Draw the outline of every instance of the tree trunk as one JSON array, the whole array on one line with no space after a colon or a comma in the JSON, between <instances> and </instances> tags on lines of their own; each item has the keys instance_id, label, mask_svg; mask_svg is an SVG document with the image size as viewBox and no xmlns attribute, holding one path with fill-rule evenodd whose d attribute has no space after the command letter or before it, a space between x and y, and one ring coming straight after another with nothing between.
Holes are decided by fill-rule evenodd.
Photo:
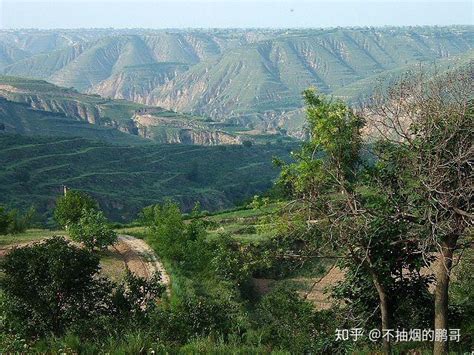
<instances>
[{"instance_id":1,"label":"tree trunk","mask_svg":"<svg viewBox=\"0 0 474 355\"><path fill-rule=\"evenodd\" d=\"M391 322L390 321L390 314L388 297L384 287L375 273L376 272L372 272L373 280L375 286L377 290L379 297L381 314L382 326L382 337L384 329L390 329ZM388 355L391 354L391 344L389 339L383 337L383 349L384 353Z\"/></svg>"},{"instance_id":2,"label":"tree trunk","mask_svg":"<svg viewBox=\"0 0 474 355\"><path fill-rule=\"evenodd\" d=\"M441 250L438 268L436 275L435 302L435 314L434 325L435 329L444 329L448 330L448 295L451 269L452 265L454 248L457 241L457 237L452 237L441 243ZM434 341L434 355L442 355L448 353L448 341Z\"/></svg>"}]
</instances>

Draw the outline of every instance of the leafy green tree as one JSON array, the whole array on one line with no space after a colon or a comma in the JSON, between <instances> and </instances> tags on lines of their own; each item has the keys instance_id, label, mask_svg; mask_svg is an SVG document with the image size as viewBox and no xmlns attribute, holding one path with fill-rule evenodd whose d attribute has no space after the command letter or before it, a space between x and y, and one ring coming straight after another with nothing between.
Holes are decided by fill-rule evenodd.
<instances>
[{"instance_id":1,"label":"leafy green tree","mask_svg":"<svg viewBox=\"0 0 474 355\"><path fill-rule=\"evenodd\" d=\"M74 240L82 243L91 251L95 249L104 249L116 242L117 238L117 233L108 226L107 221L102 211L98 211L93 209L84 209L78 222L70 226L70 237Z\"/></svg>"},{"instance_id":2,"label":"leafy green tree","mask_svg":"<svg viewBox=\"0 0 474 355\"><path fill-rule=\"evenodd\" d=\"M37 243L31 246L15 249L7 255L0 265L3 275L1 282L3 297L2 311L7 327L13 330L17 334L29 335L62 334L71 325L83 319L91 319L107 312L112 307L106 296L111 290L109 283L97 277L99 269L99 259L87 251L72 246L62 238L56 237L41 243Z\"/></svg>"},{"instance_id":3,"label":"leafy green tree","mask_svg":"<svg viewBox=\"0 0 474 355\"><path fill-rule=\"evenodd\" d=\"M382 329L392 329L391 290L395 283L407 277L416 277L421 266L421 257L414 257L417 247L417 243L410 243L410 235L406 216L407 196L403 194L395 172L398 164L374 165L366 164L361 158L363 153L361 130L365 122L343 103L318 95L312 90L307 90L305 94L310 139L300 152L293 154L297 162L283 167L280 181L293 199L291 213L296 214L295 220L299 223L296 228L289 227L290 233L304 233L322 239L324 243L306 243L315 248L315 254L326 253L320 246L324 244L338 254L345 263L340 266L353 268L365 274L372 282L373 290L377 292ZM390 342L384 337L384 352L390 353ZM294 238L304 241L306 239L296 234ZM405 275L403 269L410 269L410 275ZM305 223L301 225L302 217Z\"/></svg>"},{"instance_id":4,"label":"leafy green tree","mask_svg":"<svg viewBox=\"0 0 474 355\"><path fill-rule=\"evenodd\" d=\"M17 209L14 209L7 211L4 207L0 206L0 234L14 234L21 233L31 226L36 216L36 211L34 207L29 208L26 212L22 213Z\"/></svg>"},{"instance_id":5,"label":"leafy green tree","mask_svg":"<svg viewBox=\"0 0 474 355\"><path fill-rule=\"evenodd\" d=\"M184 259L186 256L186 250L182 247L186 244L185 228L185 224L183 220L179 206L175 203L171 201L167 201L162 205L158 205L149 206L143 209L141 218L149 228L152 236L152 241L159 244L160 251L162 252L164 257L179 261Z\"/></svg>"},{"instance_id":6,"label":"leafy green tree","mask_svg":"<svg viewBox=\"0 0 474 355\"><path fill-rule=\"evenodd\" d=\"M205 240L207 235L206 228L206 222L198 218L200 214L199 206L197 204L191 214L191 219L189 223L185 223L178 204L167 200L164 204L151 206L145 208L142 213L141 218L148 227L151 234L151 242L157 244L157 248L164 257L183 264L182 266L187 269L196 269L203 268L210 259L210 253L209 246Z\"/></svg>"},{"instance_id":7,"label":"leafy green tree","mask_svg":"<svg viewBox=\"0 0 474 355\"><path fill-rule=\"evenodd\" d=\"M211 264L217 275L224 279L234 281L239 286L243 283L248 280L254 270L254 263L252 261L252 255L249 253L240 249L241 246L228 234L224 234L219 236L218 240L214 243L213 254L214 255L212 259Z\"/></svg>"},{"instance_id":8,"label":"leafy green tree","mask_svg":"<svg viewBox=\"0 0 474 355\"><path fill-rule=\"evenodd\" d=\"M7 231L10 234L14 234L21 233L31 226L36 216L36 210L34 207L30 207L26 212L22 213L18 210L14 209L8 212L10 222Z\"/></svg>"},{"instance_id":9,"label":"leafy green tree","mask_svg":"<svg viewBox=\"0 0 474 355\"><path fill-rule=\"evenodd\" d=\"M67 228L71 225L78 222L82 215L84 210L97 210L98 208L97 202L90 196L84 192L78 191L70 190L63 196L59 197L56 203L56 207L54 212L54 216L57 223L62 227Z\"/></svg>"}]
</instances>

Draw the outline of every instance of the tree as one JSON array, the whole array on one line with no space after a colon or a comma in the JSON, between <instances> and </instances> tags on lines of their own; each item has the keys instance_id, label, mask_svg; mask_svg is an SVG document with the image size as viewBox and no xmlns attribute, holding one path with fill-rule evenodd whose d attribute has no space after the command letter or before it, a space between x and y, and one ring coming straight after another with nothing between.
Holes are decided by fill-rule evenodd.
<instances>
[{"instance_id":1,"label":"tree","mask_svg":"<svg viewBox=\"0 0 474 355\"><path fill-rule=\"evenodd\" d=\"M161 205L154 205L144 208L142 212L142 219L150 230L154 242L158 243L161 251L165 257L177 261L181 261L185 259L186 255L186 251L183 247L186 243L185 226L179 206L175 203L171 201L167 201Z\"/></svg>"},{"instance_id":2,"label":"tree","mask_svg":"<svg viewBox=\"0 0 474 355\"><path fill-rule=\"evenodd\" d=\"M82 319L95 317L106 312L111 307L105 296L110 292L110 285L102 279L96 277L99 269L99 258L84 250L74 247L62 238L56 237L41 243L37 243L27 247L15 249L7 255L1 264L1 269L4 274L1 280L1 284L4 295L4 303L2 307L7 325L16 333L26 335L62 334L67 327Z\"/></svg>"},{"instance_id":3,"label":"tree","mask_svg":"<svg viewBox=\"0 0 474 355\"><path fill-rule=\"evenodd\" d=\"M15 234L24 232L32 223L36 215L36 211L34 207L30 207L26 212L22 213L17 209L7 210L2 206L0 206L0 234Z\"/></svg>"},{"instance_id":4,"label":"tree","mask_svg":"<svg viewBox=\"0 0 474 355\"><path fill-rule=\"evenodd\" d=\"M427 255L437 252L439 261L436 273L435 306L434 328L438 330L448 329L448 295L451 272L456 251L461 250L472 243L472 223L474 215L472 211L472 170L474 133L473 78L474 67L471 62L467 66L447 74L436 73L434 77L426 78L423 72L408 73L403 77L389 90L376 95L369 110L371 118L380 129L379 134L407 153L402 176L406 177L405 183L414 199L411 214L419 217L413 219L413 228L417 228L419 232L418 239L424 247L423 252ZM435 342L434 349L435 354L443 354L448 352L448 342Z\"/></svg>"},{"instance_id":5,"label":"tree","mask_svg":"<svg viewBox=\"0 0 474 355\"><path fill-rule=\"evenodd\" d=\"M117 239L117 234L107 224L107 220L104 215L103 212L92 209L84 209L78 222L70 226L70 235L73 240L83 243L89 250L100 249L105 249L106 247L115 243Z\"/></svg>"},{"instance_id":6,"label":"tree","mask_svg":"<svg viewBox=\"0 0 474 355\"><path fill-rule=\"evenodd\" d=\"M406 278L416 278L420 267L419 258L414 257L417 245L409 243L408 223L404 216L404 197L401 193L396 175L396 165L386 164L368 164L361 159L363 152L361 130L365 122L341 101L334 101L318 95L311 89L304 93L307 106L307 119L310 139L300 152L293 154L297 162L283 167L280 182L293 199L290 212L297 216L293 219L299 223L304 215L304 223L295 228L290 227L290 233L304 233L322 240L307 244L314 248L315 253L324 256L324 250L334 250L341 262L341 266L363 273L370 279L377 294L382 329L392 329L392 324L390 291ZM390 353L390 341L385 336L383 340L384 352ZM385 153L388 147L381 145L379 149ZM307 238L294 236L303 242ZM408 274L403 273L405 269L410 270ZM292 253L297 258L298 254Z\"/></svg>"},{"instance_id":7,"label":"tree","mask_svg":"<svg viewBox=\"0 0 474 355\"><path fill-rule=\"evenodd\" d=\"M171 201L167 201L161 205L155 205L144 208L142 212L141 218L148 227L150 231L152 243L157 243L157 247L163 256L177 262L181 263L183 267L189 270L202 268L209 262L210 256L210 252L209 247L205 240L207 235L206 230L206 222L198 217L201 214L199 204L196 204L190 216L191 218L190 223L185 223L179 207L177 204Z\"/></svg>"},{"instance_id":8,"label":"tree","mask_svg":"<svg viewBox=\"0 0 474 355\"><path fill-rule=\"evenodd\" d=\"M71 224L77 223L82 216L84 208L86 210L90 209L95 210L98 208L97 202L90 196L82 191L78 191L70 190L65 195L60 197L56 202L56 207L54 213L55 219L60 226L67 229Z\"/></svg>"}]
</instances>

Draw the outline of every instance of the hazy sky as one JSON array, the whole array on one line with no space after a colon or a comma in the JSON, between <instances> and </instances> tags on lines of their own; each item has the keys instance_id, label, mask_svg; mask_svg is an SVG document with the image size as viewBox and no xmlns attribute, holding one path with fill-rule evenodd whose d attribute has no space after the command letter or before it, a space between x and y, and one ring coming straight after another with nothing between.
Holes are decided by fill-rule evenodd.
<instances>
[{"instance_id":1,"label":"hazy sky","mask_svg":"<svg viewBox=\"0 0 474 355\"><path fill-rule=\"evenodd\" d=\"M419 25L473 24L473 0L455 0L451 1L431 0L400 1L372 0L359 1L353 0L336 1L322 0L213 0L141 0L137 1L103 0L0 0L0 28L66 28L105 27L128 28L134 27L153 28L181 28L198 27L202 28L225 27L317 27L348 26Z\"/></svg>"}]
</instances>

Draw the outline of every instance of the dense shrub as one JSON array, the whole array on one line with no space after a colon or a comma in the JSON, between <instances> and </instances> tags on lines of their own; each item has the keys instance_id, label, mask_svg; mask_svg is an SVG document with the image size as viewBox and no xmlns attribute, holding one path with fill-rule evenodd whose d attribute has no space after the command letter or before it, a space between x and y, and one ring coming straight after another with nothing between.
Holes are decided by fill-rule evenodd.
<instances>
[{"instance_id":1,"label":"dense shrub","mask_svg":"<svg viewBox=\"0 0 474 355\"><path fill-rule=\"evenodd\" d=\"M175 202L168 201L163 204L150 206L143 209L141 216L141 220L148 226L150 234L150 241L164 258L179 263L182 268L188 270L196 270L205 268L210 261L211 251L208 244L205 240L207 235L206 230L206 222L193 217L201 213L196 207L191 215L190 223L185 223L179 207Z\"/></svg>"},{"instance_id":2,"label":"dense shrub","mask_svg":"<svg viewBox=\"0 0 474 355\"><path fill-rule=\"evenodd\" d=\"M293 290L286 288L278 288L265 295L257 307L257 324L262 333L262 338L265 343L270 344L274 347L290 350L296 353L304 353L313 350L317 339L318 333L316 321L316 315L312 305L304 300Z\"/></svg>"},{"instance_id":3,"label":"dense shrub","mask_svg":"<svg viewBox=\"0 0 474 355\"><path fill-rule=\"evenodd\" d=\"M32 246L16 249L7 255L1 266L4 276L1 281L2 288L4 295L2 310L5 316L7 327L16 333L27 335L61 334L72 324L86 318L92 319L106 312L111 307L106 297L111 290L111 286L106 280L95 277L99 269L99 261L97 257L84 250L72 246L62 238L54 238L42 243L37 243Z\"/></svg>"},{"instance_id":4,"label":"dense shrub","mask_svg":"<svg viewBox=\"0 0 474 355\"><path fill-rule=\"evenodd\" d=\"M155 309L157 299L163 294L164 288L157 277L148 281L128 273L122 284L116 284L98 274L99 268L99 258L86 250L75 247L62 238L55 237L44 242L16 249L9 253L1 263L1 270L4 274L1 280L2 293L0 308L1 329L3 333L31 337L50 335L60 336L68 332L86 339L98 338L104 334L129 330L131 325L138 327L151 311Z\"/></svg>"}]
</instances>

